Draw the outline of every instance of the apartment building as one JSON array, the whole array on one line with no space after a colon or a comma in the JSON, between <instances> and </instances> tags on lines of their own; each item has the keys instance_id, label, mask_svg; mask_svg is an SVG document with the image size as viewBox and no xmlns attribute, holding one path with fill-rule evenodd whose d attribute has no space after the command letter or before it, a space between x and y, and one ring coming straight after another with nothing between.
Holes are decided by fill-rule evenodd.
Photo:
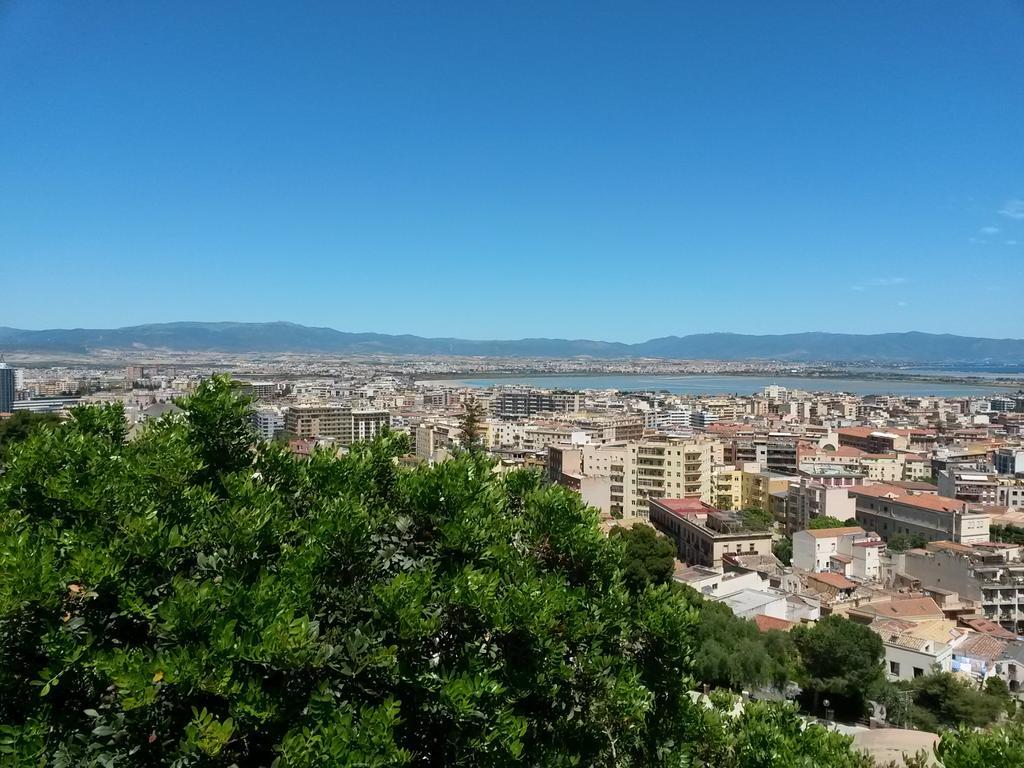
<instances>
[{"instance_id":1,"label":"apartment building","mask_svg":"<svg viewBox=\"0 0 1024 768\"><path fill-rule=\"evenodd\" d=\"M951 467L936 474L936 481L939 494L966 501L970 503L988 506L995 505L997 501L998 478L995 474L980 470Z\"/></svg>"},{"instance_id":2,"label":"apartment building","mask_svg":"<svg viewBox=\"0 0 1024 768\"><path fill-rule=\"evenodd\" d=\"M861 581L874 581L881 577L881 554L885 549L885 544L877 534L865 532L859 525L839 528L811 530L800 530L793 534L793 547L792 564L794 568L814 572L830 572Z\"/></svg>"},{"instance_id":3,"label":"apartment building","mask_svg":"<svg viewBox=\"0 0 1024 768\"><path fill-rule=\"evenodd\" d=\"M624 464L624 506L627 516L647 517L649 498L694 498L711 503L714 494L713 471L714 448L713 441L698 439L687 439L664 436L656 436L629 443Z\"/></svg>"},{"instance_id":4,"label":"apartment building","mask_svg":"<svg viewBox=\"0 0 1024 768\"><path fill-rule=\"evenodd\" d=\"M993 453L993 463L996 473L1004 475L1024 474L1024 447L1005 447L996 449Z\"/></svg>"},{"instance_id":5,"label":"apartment building","mask_svg":"<svg viewBox=\"0 0 1024 768\"><path fill-rule=\"evenodd\" d=\"M1024 509L1024 476L998 476L997 479L998 484L996 488L996 506L1019 508Z\"/></svg>"},{"instance_id":6,"label":"apartment building","mask_svg":"<svg viewBox=\"0 0 1024 768\"><path fill-rule=\"evenodd\" d=\"M904 480L903 463L898 454L894 452L876 454L868 453L862 454L860 458L860 466L869 481L887 483Z\"/></svg>"},{"instance_id":7,"label":"apartment building","mask_svg":"<svg viewBox=\"0 0 1024 768\"><path fill-rule=\"evenodd\" d=\"M714 486L713 497L717 506L722 509L741 510L745 508L743 494L743 471L732 465L715 466L713 482Z\"/></svg>"},{"instance_id":8,"label":"apartment building","mask_svg":"<svg viewBox=\"0 0 1024 768\"><path fill-rule=\"evenodd\" d=\"M854 498L848 493L848 486L830 485L810 477L801 477L795 482L789 481L785 504L785 523L787 532L791 533L807 529L814 518L829 516L842 521L855 517L856 507Z\"/></svg>"},{"instance_id":9,"label":"apartment building","mask_svg":"<svg viewBox=\"0 0 1024 768\"><path fill-rule=\"evenodd\" d=\"M742 498L744 507L768 510L772 509L772 495L787 493L791 482L798 481L798 477L770 471L762 466L748 464L743 467Z\"/></svg>"},{"instance_id":10,"label":"apartment building","mask_svg":"<svg viewBox=\"0 0 1024 768\"><path fill-rule=\"evenodd\" d=\"M840 446L846 446L859 449L871 454L886 454L908 449L910 442L908 431L902 430L881 430L870 427L847 427L836 430Z\"/></svg>"},{"instance_id":11,"label":"apartment building","mask_svg":"<svg viewBox=\"0 0 1024 768\"><path fill-rule=\"evenodd\" d=\"M960 599L974 601L986 619L1019 634L1024 633L1024 565L1021 546L990 543L968 546L940 542L929 545L928 550L911 550L902 557L901 575L916 580L925 589L934 588L958 593Z\"/></svg>"},{"instance_id":12,"label":"apartment building","mask_svg":"<svg viewBox=\"0 0 1024 768\"><path fill-rule=\"evenodd\" d=\"M423 422L416 426L413 432L414 444L414 454L420 459L431 464L438 463L447 459L454 447L460 443L461 428L456 421L429 421Z\"/></svg>"},{"instance_id":13,"label":"apartment building","mask_svg":"<svg viewBox=\"0 0 1024 768\"><path fill-rule=\"evenodd\" d=\"M722 511L696 498L652 498L648 500L650 521L658 529L675 540L679 558L690 565L701 565L718 569L723 569L723 557L732 554L753 554L766 556L771 554L772 534L768 532L757 532L746 529L739 514L733 511Z\"/></svg>"},{"instance_id":14,"label":"apartment building","mask_svg":"<svg viewBox=\"0 0 1024 768\"><path fill-rule=\"evenodd\" d=\"M528 418L541 413L575 412L580 408L580 392L556 392L541 390L528 389L526 390L501 390L494 395L489 406L491 414L501 419L515 419Z\"/></svg>"},{"instance_id":15,"label":"apartment building","mask_svg":"<svg viewBox=\"0 0 1024 768\"><path fill-rule=\"evenodd\" d=\"M847 490L856 500L856 519L861 526L868 530L877 532L886 540L897 534L918 535L929 541L951 540L959 543L970 544L988 541L990 516L971 511L966 502L938 495L911 492L901 487L885 484L871 484L851 487Z\"/></svg>"},{"instance_id":16,"label":"apartment building","mask_svg":"<svg viewBox=\"0 0 1024 768\"><path fill-rule=\"evenodd\" d=\"M279 408L269 407L255 409L252 413L252 423L258 434L262 440L269 441L285 429L285 422L284 415Z\"/></svg>"},{"instance_id":17,"label":"apartment building","mask_svg":"<svg viewBox=\"0 0 1024 768\"><path fill-rule=\"evenodd\" d=\"M285 430L297 438L329 437L334 439L343 446L372 439L390 424L390 416L387 410L367 409L354 409L348 405L326 404L301 404L290 407L285 414Z\"/></svg>"}]
</instances>

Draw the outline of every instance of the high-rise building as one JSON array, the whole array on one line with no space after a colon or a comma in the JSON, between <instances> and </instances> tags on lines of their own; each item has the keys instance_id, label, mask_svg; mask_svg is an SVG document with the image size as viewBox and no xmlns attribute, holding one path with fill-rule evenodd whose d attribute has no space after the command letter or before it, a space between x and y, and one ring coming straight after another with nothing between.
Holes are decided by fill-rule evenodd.
<instances>
[{"instance_id":1,"label":"high-rise building","mask_svg":"<svg viewBox=\"0 0 1024 768\"><path fill-rule=\"evenodd\" d=\"M15 396L15 371L0 358L0 413L12 413Z\"/></svg>"},{"instance_id":2,"label":"high-rise building","mask_svg":"<svg viewBox=\"0 0 1024 768\"><path fill-rule=\"evenodd\" d=\"M354 409L347 405L321 404L294 405L285 413L284 426L286 431L299 438L327 437L336 439L340 445L347 446L354 442L371 440L386 427L390 425L389 411L373 409Z\"/></svg>"}]
</instances>

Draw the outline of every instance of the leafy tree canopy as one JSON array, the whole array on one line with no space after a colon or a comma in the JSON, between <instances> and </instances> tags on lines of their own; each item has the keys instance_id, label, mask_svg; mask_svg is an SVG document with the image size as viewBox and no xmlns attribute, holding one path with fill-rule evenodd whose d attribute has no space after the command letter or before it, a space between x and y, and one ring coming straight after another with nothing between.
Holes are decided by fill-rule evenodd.
<instances>
[{"instance_id":1,"label":"leafy tree canopy","mask_svg":"<svg viewBox=\"0 0 1024 768\"><path fill-rule=\"evenodd\" d=\"M784 566L790 566L792 562L792 557L793 547L791 538L785 537L773 543L772 550L774 554Z\"/></svg>"},{"instance_id":2,"label":"leafy tree canopy","mask_svg":"<svg viewBox=\"0 0 1024 768\"><path fill-rule=\"evenodd\" d=\"M774 528L775 521L770 512L757 508L750 508L741 511L740 515L746 528L752 531L767 531Z\"/></svg>"},{"instance_id":3,"label":"leafy tree canopy","mask_svg":"<svg viewBox=\"0 0 1024 768\"><path fill-rule=\"evenodd\" d=\"M827 697L836 711L857 718L863 713L869 693L877 688L885 679L882 664L884 647L879 636L868 627L851 621L834 613L822 619L812 626L799 626L793 629L791 635L802 660L804 679L801 684L816 698L811 711L816 711L821 700Z\"/></svg>"},{"instance_id":4,"label":"leafy tree canopy","mask_svg":"<svg viewBox=\"0 0 1024 768\"><path fill-rule=\"evenodd\" d=\"M53 426L60 423L59 417L51 413L39 413L28 411L18 411L8 417L0 420L0 459L2 459L5 452L9 447L25 439L33 429L43 426Z\"/></svg>"},{"instance_id":5,"label":"leafy tree canopy","mask_svg":"<svg viewBox=\"0 0 1024 768\"><path fill-rule=\"evenodd\" d=\"M674 569L676 548L672 540L660 534L650 526L637 522L630 528L615 526L610 532L611 540L620 542L623 547L622 557L623 575L627 585L634 592L642 591L646 586L670 583Z\"/></svg>"},{"instance_id":6,"label":"leafy tree canopy","mask_svg":"<svg viewBox=\"0 0 1024 768\"><path fill-rule=\"evenodd\" d=\"M887 548L894 552L904 552L910 549L921 548L926 547L927 541L923 536L917 534L895 534L886 541Z\"/></svg>"},{"instance_id":7,"label":"leafy tree canopy","mask_svg":"<svg viewBox=\"0 0 1024 768\"><path fill-rule=\"evenodd\" d=\"M808 525L808 530L815 530L833 528L845 527L846 523L836 518L829 516L821 516L819 517L811 518Z\"/></svg>"},{"instance_id":8,"label":"leafy tree canopy","mask_svg":"<svg viewBox=\"0 0 1024 768\"><path fill-rule=\"evenodd\" d=\"M999 680L981 690L949 672L936 672L915 679L906 684L911 693L912 702L909 713L910 721L914 726L925 730L936 731L965 725L971 727L984 727L996 721L1007 709L1007 705L1012 703L1004 682Z\"/></svg>"}]
</instances>

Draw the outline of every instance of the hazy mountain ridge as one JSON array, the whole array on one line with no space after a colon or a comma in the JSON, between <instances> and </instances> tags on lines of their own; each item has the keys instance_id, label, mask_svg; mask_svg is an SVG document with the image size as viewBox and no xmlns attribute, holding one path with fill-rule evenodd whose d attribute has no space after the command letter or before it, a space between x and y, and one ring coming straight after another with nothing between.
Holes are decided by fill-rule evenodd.
<instances>
[{"instance_id":1,"label":"hazy mountain ridge","mask_svg":"<svg viewBox=\"0 0 1024 768\"><path fill-rule=\"evenodd\" d=\"M156 349L229 353L270 352L355 354L364 353L530 357L568 357L589 356L597 358L645 357L732 360L763 359L804 361L893 361L927 363L973 362L1024 363L1024 339L995 339L915 332L862 335L814 332L772 335L717 333L662 337L635 344L579 339L528 338L513 340L474 340L366 333L350 333L323 327L311 327L285 322L255 323L219 322L176 322L111 329L68 329L28 330L0 327L0 351L81 353L97 350L127 350Z\"/></svg>"}]
</instances>

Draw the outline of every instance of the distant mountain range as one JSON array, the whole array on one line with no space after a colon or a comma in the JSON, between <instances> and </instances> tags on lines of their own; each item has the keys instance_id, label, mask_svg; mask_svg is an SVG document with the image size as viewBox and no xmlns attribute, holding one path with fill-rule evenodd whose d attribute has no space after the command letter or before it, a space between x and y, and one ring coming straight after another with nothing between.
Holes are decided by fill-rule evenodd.
<instances>
[{"instance_id":1,"label":"distant mountain range","mask_svg":"<svg viewBox=\"0 0 1024 768\"><path fill-rule=\"evenodd\" d=\"M253 352L279 353L394 354L567 358L585 356L607 359L644 357L682 359L815 361L945 363L961 362L1011 364L1024 364L1024 339L994 339L914 332L864 335L813 332L775 335L752 335L720 333L662 337L635 344L596 341L536 338L486 341L367 333L349 333L322 327L309 327L292 323L176 322L111 329L59 329L34 331L0 327L0 352L85 353L101 350L157 350L236 353Z\"/></svg>"}]
</instances>

